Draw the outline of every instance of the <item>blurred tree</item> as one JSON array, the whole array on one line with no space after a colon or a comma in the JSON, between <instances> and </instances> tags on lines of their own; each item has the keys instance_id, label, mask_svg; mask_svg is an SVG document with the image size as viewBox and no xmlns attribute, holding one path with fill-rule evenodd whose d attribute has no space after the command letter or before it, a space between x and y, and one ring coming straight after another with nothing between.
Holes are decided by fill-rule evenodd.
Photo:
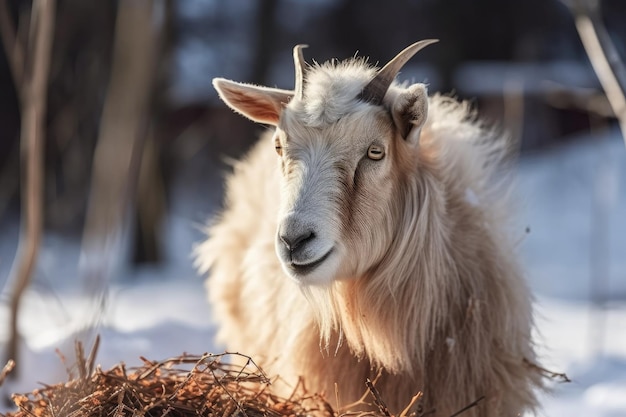
<instances>
[{"instance_id":1,"label":"blurred tree","mask_svg":"<svg viewBox=\"0 0 626 417\"><path fill-rule=\"evenodd\" d=\"M18 347L19 335L17 326L22 297L31 280L36 266L43 227L43 192L45 133L44 125L47 112L47 92L56 10L56 0L36 0L32 5L28 38L21 40L10 20L6 2L2 0L0 4L0 17L5 25L1 33L6 56L12 70L14 84L18 94L21 113L20 140L21 172L20 178L21 192L21 211L19 244L11 272L13 289L10 302L9 327L10 334L5 359L18 363Z\"/></svg>"},{"instance_id":2,"label":"blurred tree","mask_svg":"<svg viewBox=\"0 0 626 417\"><path fill-rule=\"evenodd\" d=\"M58 23L56 30L51 73L49 102L51 111L48 118L49 144L47 151L46 199L47 203L46 226L51 229L79 232L83 225L92 161L111 64L111 51L116 10L116 2L89 0L60 0L57 13Z\"/></svg>"},{"instance_id":3,"label":"blurred tree","mask_svg":"<svg viewBox=\"0 0 626 417\"><path fill-rule=\"evenodd\" d=\"M116 9L115 2L102 2L94 0L58 0L56 14L57 24L54 30L55 43L53 47L48 88L48 114L45 121L47 141L45 160L46 204L45 223L48 228L78 232L83 221L91 162L109 69L113 21ZM0 192L0 217L3 213L2 207L18 200L17 184L19 176L14 166L18 127L19 123L19 112L11 80L7 73L8 68L2 65L5 58L4 53L0 61L0 87L4 93L0 97L0 108L7 110L0 112ZM23 42L28 31L27 25L31 2L27 0L8 0L10 25L20 28L18 36ZM4 21L3 28L9 26Z\"/></svg>"},{"instance_id":4,"label":"blurred tree","mask_svg":"<svg viewBox=\"0 0 626 417\"><path fill-rule=\"evenodd\" d=\"M93 158L110 71L114 24L118 3L93 0L59 0L57 10L58 25L55 29L55 39L49 83L49 113L46 119L47 140L46 157L46 203L45 224L47 229L78 235L84 224ZM135 259L139 261L154 261L160 258L158 236L163 214L163 183L162 174L163 161L167 166L167 157L160 153L161 135L156 135L153 146L155 161L147 160L145 165L150 168L142 177L140 189L147 198L138 199L137 208L137 224ZM19 114L15 94L3 94L0 98L0 108L6 108L0 115L0 219L11 203L15 209L18 205L18 167L17 163ZM166 95L171 73L167 70L174 42L175 23L172 2L164 0L162 17L165 29L163 36L163 50L155 67L158 89L150 105L158 131L171 110ZM30 0L9 0L9 23L16 25L20 15L29 15ZM0 59L0 87L5 86L2 91L13 92L13 86L4 53Z\"/></svg>"},{"instance_id":5,"label":"blurred tree","mask_svg":"<svg viewBox=\"0 0 626 417\"><path fill-rule=\"evenodd\" d=\"M81 266L90 294L99 297L104 294L112 273L123 259L124 241L130 221L129 215L136 202L137 183L146 139L149 135L153 83L155 79L155 61L158 51L160 22L155 22L154 0L139 0L120 3L116 20L113 65L106 95L94 159L88 210L83 235L81 254Z\"/></svg>"}]
</instances>

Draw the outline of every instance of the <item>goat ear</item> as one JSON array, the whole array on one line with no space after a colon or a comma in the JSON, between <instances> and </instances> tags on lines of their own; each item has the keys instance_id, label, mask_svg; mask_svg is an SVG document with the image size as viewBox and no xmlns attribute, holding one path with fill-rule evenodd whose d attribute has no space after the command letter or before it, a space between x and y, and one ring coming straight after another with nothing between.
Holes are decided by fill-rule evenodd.
<instances>
[{"instance_id":1,"label":"goat ear","mask_svg":"<svg viewBox=\"0 0 626 417\"><path fill-rule=\"evenodd\" d=\"M256 122L277 126L281 113L294 94L292 91L271 88L239 83L221 78L215 78L212 82L220 97L230 108L239 113Z\"/></svg>"},{"instance_id":2,"label":"goat ear","mask_svg":"<svg viewBox=\"0 0 626 417\"><path fill-rule=\"evenodd\" d=\"M408 142L414 144L418 144L421 130L427 118L428 110L428 97L426 88L424 84L413 84L405 90L399 93L393 102L391 110L394 123L403 138Z\"/></svg>"}]
</instances>

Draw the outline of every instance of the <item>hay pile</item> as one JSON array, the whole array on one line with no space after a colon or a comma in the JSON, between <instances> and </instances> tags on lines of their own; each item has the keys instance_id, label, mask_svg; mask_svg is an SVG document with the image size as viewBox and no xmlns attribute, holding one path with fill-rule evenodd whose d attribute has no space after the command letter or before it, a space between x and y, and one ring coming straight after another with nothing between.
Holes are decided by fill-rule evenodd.
<instances>
[{"instance_id":1,"label":"hay pile","mask_svg":"<svg viewBox=\"0 0 626 417\"><path fill-rule=\"evenodd\" d=\"M124 364L119 364L106 372L98 368L90 372L91 360L80 360L78 366L80 375L68 382L44 387L27 394L14 394L11 398L19 410L2 417L85 417L108 416L113 417L140 416L147 417L228 416L251 417L308 416L312 415L329 416L336 415L329 404L317 395L295 395L289 399L279 398L271 393L268 379L249 357L237 353L195 356L186 355L154 363L142 357L143 366L128 371ZM230 364L243 358L246 363L243 367Z\"/></svg>"},{"instance_id":2,"label":"hay pile","mask_svg":"<svg viewBox=\"0 0 626 417\"><path fill-rule=\"evenodd\" d=\"M77 371L68 370L69 382L46 386L26 394L13 394L12 400L18 410L0 417L207 417L293 417L308 416L331 417L393 417L371 381L367 380L365 392L359 402L335 410L321 395L308 393L302 386L298 386L290 398L282 398L271 393L271 382L250 357L238 353L206 354L199 356L185 355L157 362L142 358L143 366L127 370L124 364L119 364L107 371L94 367L98 340L87 359L80 344L76 344ZM397 417L425 417L434 413L435 409L425 410L419 404L422 396L419 392ZM457 416L476 406L485 397L482 397L450 416ZM13 366L10 362L0 374L0 385ZM366 412L358 411L364 409L375 410ZM244 363L243 367L232 363Z\"/></svg>"}]
</instances>

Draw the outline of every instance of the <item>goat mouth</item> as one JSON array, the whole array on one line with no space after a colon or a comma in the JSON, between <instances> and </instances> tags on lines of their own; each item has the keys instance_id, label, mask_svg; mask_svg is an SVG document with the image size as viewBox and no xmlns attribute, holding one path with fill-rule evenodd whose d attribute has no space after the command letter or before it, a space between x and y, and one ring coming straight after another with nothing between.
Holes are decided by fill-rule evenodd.
<instances>
[{"instance_id":1,"label":"goat mouth","mask_svg":"<svg viewBox=\"0 0 626 417\"><path fill-rule=\"evenodd\" d=\"M311 272L324 262L331 254L333 251L332 247L328 252L321 257L316 260L309 263L302 264L291 262L289 264L289 268L297 274L300 275L305 275Z\"/></svg>"}]
</instances>

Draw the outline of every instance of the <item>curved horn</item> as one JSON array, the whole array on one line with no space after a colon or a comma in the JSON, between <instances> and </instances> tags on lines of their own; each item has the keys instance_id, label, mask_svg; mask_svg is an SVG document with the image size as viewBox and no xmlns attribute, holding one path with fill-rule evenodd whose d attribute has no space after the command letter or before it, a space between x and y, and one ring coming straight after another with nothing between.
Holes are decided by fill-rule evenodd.
<instances>
[{"instance_id":1,"label":"curved horn","mask_svg":"<svg viewBox=\"0 0 626 417\"><path fill-rule=\"evenodd\" d=\"M302 49L309 46L304 44L299 44L294 47L293 51L293 55L295 68L295 94L296 98L300 99L304 98L303 97L304 75L306 63L304 59Z\"/></svg>"},{"instance_id":2,"label":"curved horn","mask_svg":"<svg viewBox=\"0 0 626 417\"><path fill-rule=\"evenodd\" d=\"M430 44L438 42L438 39L429 39L417 42L407 47L398 54L381 69L377 73L373 79L366 85L359 95L359 99L377 105L381 104L386 92L400 70L406 63L410 59L419 51Z\"/></svg>"}]
</instances>

